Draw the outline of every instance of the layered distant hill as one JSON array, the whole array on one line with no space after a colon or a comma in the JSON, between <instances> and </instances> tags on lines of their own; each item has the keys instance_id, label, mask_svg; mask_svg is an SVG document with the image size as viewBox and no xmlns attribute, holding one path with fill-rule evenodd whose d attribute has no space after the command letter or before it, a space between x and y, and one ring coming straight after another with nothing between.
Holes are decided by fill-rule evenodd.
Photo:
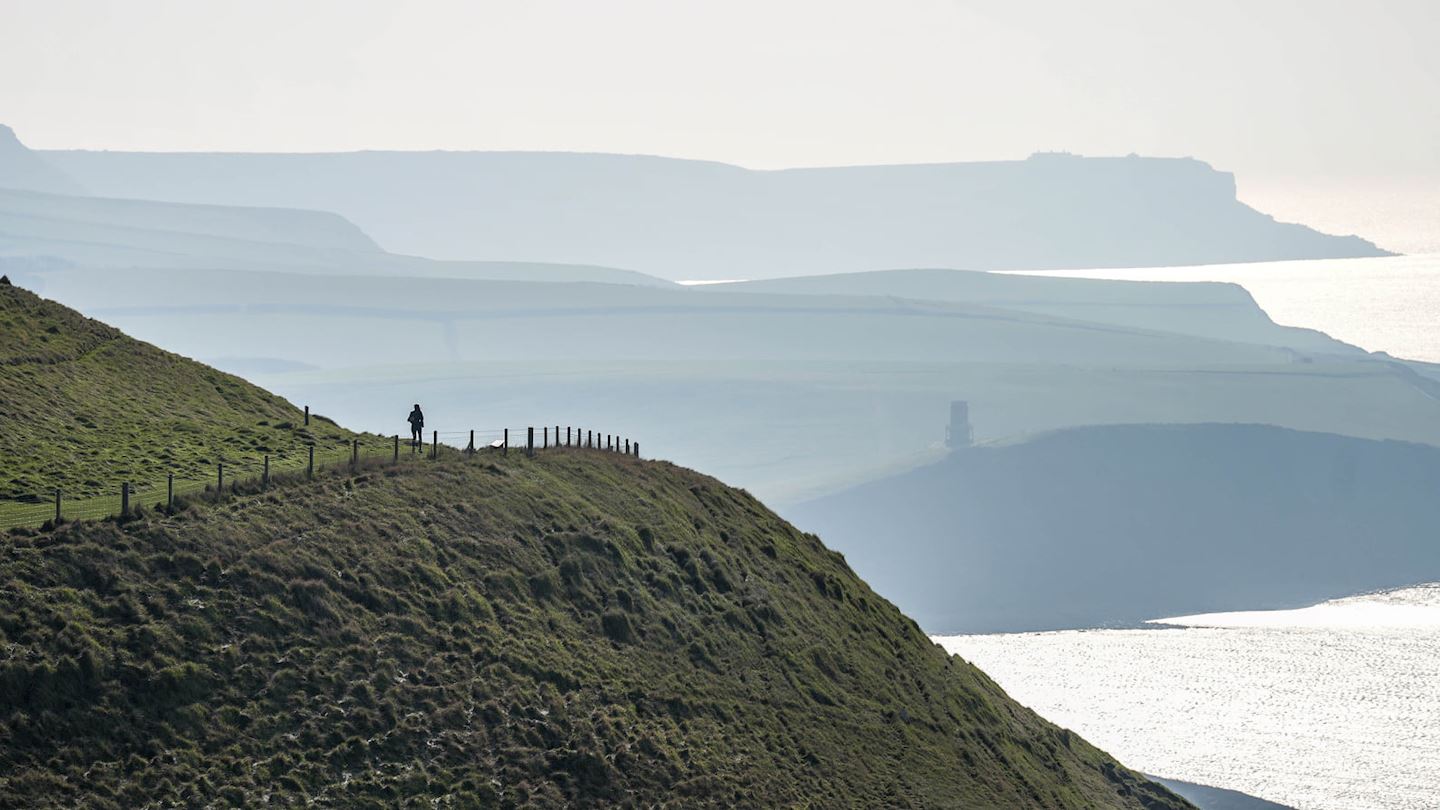
<instances>
[{"instance_id":1,"label":"layered distant hill","mask_svg":"<svg viewBox=\"0 0 1440 810\"><path fill-rule=\"evenodd\" d=\"M10 127L0 124L0 188L21 189L66 194L84 194L84 189L70 177L50 163L46 158L31 151L24 146Z\"/></svg>"},{"instance_id":2,"label":"layered distant hill","mask_svg":"<svg viewBox=\"0 0 1440 810\"><path fill-rule=\"evenodd\" d=\"M209 271L63 269L16 274L45 293L161 345L262 382L296 402L329 402L328 414L384 434L406 430L402 417L418 398L441 430L520 424L531 418L554 424L593 424L650 437L655 452L717 475L774 502L791 502L933 460L940 451L952 399L969 401L975 435L982 441L1088 423L1259 421L1298 429L1440 444L1440 387L1401 364L1371 356L1316 333L1276 326L1234 285L1137 284L948 272L886 274L796 282L794 292L767 292L764 284L699 288Z\"/></svg>"},{"instance_id":3,"label":"layered distant hill","mask_svg":"<svg viewBox=\"0 0 1440 810\"><path fill-rule=\"evenodd\" d=\"M146 268L176 271L215 270L250 270L318 274L381 275L540 281L599 281L623 284L664 285L668 282L627 270L596 266L504 261L441 261L386 252L351 222L335 213L287 206L217 205L137 199L134 194L94 195L46 157L23 146L11 130L0 125L0 271L15 274L37 269L129 270Z\"/></svg>"},{"instance_id":4,"label":"layered distant hill","mask_svg":"<svg viewBox=\"0 0 1440 810\"><path fill-rule=\"evenodd\" d=\"M797 525L823 534L869 582L936 634L1089 627L1198 613L1301 606L1348 594L1440 579L1440 548L1434 541L1440 513L1440 447L1400 442L1366 440L1257 425L1123 425L1062 430L1025 441L964 449L937 463L786 510Z\"/></svg>"},{"instance_id":5,"label":"layered distant hill","mask_svg":"<svg viewBox=\"0 0 1440 810\"><path fill-rule=\"evenodd\" d=\"M1323 235L1301 225L1283 224L1236 201L1234 177L1193 159L1119 158L1038 155L1024 161L755 171L712 162L606 154L448 152L370 152L327 154L220 154L53 151L41 155L96 194L195 203L316 209L336 212L356 223L389 251L431 257L619 266L667 278L758 278L905 267L957 267L971 269L1041 269L1165 265L1385 255L1361 238Z\"/></svg>"},{"instance_id":6,"label":"layered distant hill","mask_svg":"<svg viewBox=\"0 0 1440 810\"><path fill-rule=\"evenodd\" d=\"M369 237L344 218L327 212L298 209L204 205L38 192L0 187L0 268L84 268L89 270L154 269L169 271L172 280L199 270L249 270L322 275L349 274L551 282L582 281L669 286L669 282L630 271L606 267L516 262L438 261L382 251Z\"/></svg>"}]
</instances>

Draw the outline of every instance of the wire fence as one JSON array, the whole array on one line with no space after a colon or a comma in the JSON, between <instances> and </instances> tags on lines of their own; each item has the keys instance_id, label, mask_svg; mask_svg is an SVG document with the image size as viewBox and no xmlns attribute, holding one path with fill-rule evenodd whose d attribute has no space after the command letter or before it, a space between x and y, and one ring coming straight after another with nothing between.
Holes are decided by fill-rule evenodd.
<instances>
[{"instance_id":1,"label":"wire fence","mask_svg":"<svg viewBox=\"0 0 1440 810\"><path fill-rule=\"evenodd\" d=\"M523 427L482 430L431 432L418 438L359 436L342 443L316 443L298 444L266 454L248 454L218 462L209 477L178 478L171 473L161 480L115 482L110 493L78 499L66 498L62 489L53 489L53 500L40 502L0 501L0 530L44 528L63 522L107 519L145 510L171 510L184 499L235 492L239 488L267 486L279 477L314 476L317 472L346 468L379 461L395 463L474 457L482 453L506 455L515 452L533 456L537 452L564 449L593 449L640 457L639 443L620 436L572 426Z\"/></svg>"}]
</instances>

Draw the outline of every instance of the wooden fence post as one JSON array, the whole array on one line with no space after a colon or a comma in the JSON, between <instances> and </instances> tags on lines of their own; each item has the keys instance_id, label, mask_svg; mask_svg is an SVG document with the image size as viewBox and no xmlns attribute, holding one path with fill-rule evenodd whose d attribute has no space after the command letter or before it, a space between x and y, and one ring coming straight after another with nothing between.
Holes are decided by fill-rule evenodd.
<instances>
[{"instance_id":1,"label":"wooden fence post","mask_svg":"<svg viewBox=\"0 0 1440 810\"><path fill-rule=\"evenodd\" d=\"M469 438L468 453L473 456L476 451L475 444L475 431L471 428Z\"/></svg>"},{"instance_id":2,"label":"wooden fence post","mask_svg":"<svg viewBox=\"0 0 1440 810\"><path fill-rule=\"evenodd\" d=\"M542 442L541 449L547 449L549 444L549 426L542 427Z\"/></svg>"},{"instance_id":3,"label":"wooden fence post","mask_svg":"<svg viewBox=\"0 0 1440 810\"><path fill-rule=\"evenodd\" d=\"M55 523L59 524L62 519L62 492L60 488L56 488L54 501L55 505Z\"/></svg>"},{"instance_id":4,"label":"wooden fence post","mask_svg":"<svg viewBox=\"0 0 1440 810\"><path fill-rule=\"evenodd\" d=\"M527 427L527 457L533 457L534 453L534 427Z\"/></svg>"},{"instance_id":5,"label":"wooden fence post","mask_svg":"<svg viewBox=\"0 0 1440 810\"><path fill-rule=\"evenodd\" d=\"M554 435L555 443L555 447L557 448L561 447L561 435L559 426L555 426L555 431Z\"/></svg>"},{"instance_id":6,"label":"wooden fence post","mask_svg":"<svg viewBox=\"0 0 1440 810\"><path fill-rule=\"evenodd\" d=\"M625 448L624 452L627 457L630 453L630 440L626 438L625 443Z\"/></svg>"},{"instance_id":7,"label":"wooden fence post","mask_svg":"<svg viewBox=\"0 0 1440 810\"><path fill-rule=\"evenodd\" d=\"M174 506L174 474L173 473L167 473L167 510L173 510Z\"/></svg>"},{"instance_id":8,"label":"wooden fence post","mask_svg":"<svg viewBox=\"0 0 1440 810\"><path fill-rule=\"evenodd\" d=\"M262 478L262 486L268 488L270 481L270 457L268 454L264 456Z\"/></svg>"},{"instance_id":9,"label":"wooden fence post","mask_svg":"<svg viewBox=\"0 0 1440 810\"><path fill-rule=\"evenodd\" d=\"M304 423L307 427L310 423L310 408L307 404L304 408Z\"/></svg>"},{"instance_id":10,"label":"wooden fence post","mask_svg":"<svg viewBox=\"0 0 1440 810\"><path fill-rule=\"evenodd\" d=\"M640 459L640 447L638 442L636 442L633 447L633 454L636 459Z\"/></svg>"},{"instance_id":11,"label":"wooden fence post","mask_svg":"<svg viewBox=\"0 0 1440 810\"><path fill-rule=\"evenodd\" d=\"M223 462L221 463L217 463L217 493L223 490L224 475L223 472Z\"/></svg>"},{"instance_id":12,"label":"wooden fence post","mask_svg":"<svg viewBox=\"0 0 1440 810\"><path fill-rule=\"evenodd\" d=\"M122 498L121 507L121 516L128 516L130 512L129 499L130 501L130 484L127 482L122 483L121 494Z\"/></svg>"},{"instance_id":13,"label":"wooden fence post","mask_svg":"<svg viewBox=\"0 0 1440 810\"><path fill-rule=\"evenodd\" d=\"M566 430L566 447L572 447L572 432L573 428L567 425Z\"/></svg>"},{"instance_id":14,"label":"wooden fence post","mask_svg":"<svg viewBox=\"0 0 1440 810\"><path fill-rule=\"evenodd\" d=\"M394 440L394 446L393 450L392 463L398 463L399 447L399 435L395 433Z\"/></svg>"},{"instance_id":15,"label":"wooden fence post","mask_svg":"<svg viewBox=\"0 0 1440 810\"><path fill-rule=\"evenodd\" d=\"M313 479L314 471L314 445L312 442L308 447L307 479Z\"/></svg>"},{"instance_id":16,"label":"wooden fence post","mask_svg":"<svg viewBox=\"0 0 1440 810\"><path fill-rule=\"evenodd\" d=\"M509 431L506 427L503 432L502 447L502 456L508 456L509 440Z\"/></svg>"},{"instance_id":17,"label":"wooden fence post","mask_svg":"<svg viewBox=\"0 0 1440 810\"><path fill-rule=\"evenodd\" d=\"M358 464L358 439L352 439L352 453L351 466L353 467Z\"/></svg>"},{"instance_id":18,"label":"wooden fence post","mask_svg":"<svg viewBox=\"0 0 1440 810\"><path fill-rule=\"evenodd\" d=\"M438 430L432 432L432 459L438 459Z\"/></svg>"},{"instance_id":19,"label":"wooden fence post","mask_svg":"<svg viewBox=\"0 0 1440 810\"><path fill-rule=\"evenodd\" d=\"M586 445L588 449L594 449L594 440L593 431L587 429L587 436Z\"/></svg>"}]
</instances>

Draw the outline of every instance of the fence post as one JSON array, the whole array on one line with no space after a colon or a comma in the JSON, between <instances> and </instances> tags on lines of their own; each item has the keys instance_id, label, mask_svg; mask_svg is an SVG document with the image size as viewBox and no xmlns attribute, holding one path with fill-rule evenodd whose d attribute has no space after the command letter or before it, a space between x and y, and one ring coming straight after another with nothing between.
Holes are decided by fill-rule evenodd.
<instances>
[{"instance_id":1,"label":"fence post","mask_svg":"<svg viewBox=\"0 0 1440 810\"><path fill-rule=\"evenodd\" d=\"M130 512L129 499L130 501L130 484L127 482L122 483L121 494L122 495L121 512L121 516L128 516Z\"/></svg>"},{"instance_id":2,"label":"fence post","mask_svg":"<svg viewBox=\"0 0 1440 810\"><path fill-rule=\"evenodd\" d=\"M58 524L62 521L62 510L61 506L62 500L61 488L56 488L55 493L55 523Z\"/></svg>"},{"instance_id":3,"label":"fence post","mask_svg":"<svg viewBox=\"0 0 1440 810\"><path fill-rule=\"evenodd\" d=\"M223 483L224 479L223 470L223 462L217 464L217 493L223 491Z\"/></svg>"},{"instance_id":4,"label":"fence post","mask_svg":"<svg viewBox=\"0 0 1440 810\"><path fill-rule=\"evenodd\" d=\"M586 445L588 449L594 449L594 436L592 430L587 430L587 438Z\"/></svg>"},{"instance_id":5,"label":"fence post","mask_svg":"<svg viewBox=\"0 0 1440 810\"><path fill-rule=\"evenodd\" d=\"M352 453L351 466L353 467L358 464L358 438L356 439L352 439Z\"/></svg>"},{"instance_id":6,"label":"fence post","mask_svg":"<svg viewBox=\"0 0 1440 810\"><path fill-rule=\"evenodd\" d=\"M527 457L533 457L534 453L534 427L527 427Z\"/></svg>"},{"instance_id":7,"label":"fence post","mask_svg":"<svg viewBox=\"0 0 1440 810\"><path fill-rule=\"evenodd\" d=\"M167 473L167 510L173 511L174 503L174 477L173 473Z\"/></svg>"},{"instance_id":8,"label":"fence post","mask_svg":"<svg viewBox=\"0 0 1440 810\"><path fill-rule=\"evenodd\" d=\"M625 443L625 448L624 452L627 457L630 453L630 440L626 438Z\"/></svg>"},{"instance_id":9,"label":"fence post","mask_svg":"<svg viewBox=\"0 0 1440 810\"><path fill-rule=\"evenodd\" d=\"M307 479L313 479L314 469L314 446L312 442L308 447Z\"/></svg>"},{"instance_id":10,"label":"fence post","mask_svg":"<svg viewBox=\"0 0 1440 810\"><path fill-rule=\"evenodd\" d=\"M509 438L509 431L506 427L503 432L502 451L502 456L508 456Z\"/></svg>"},{"instance_id":11,"label":"fence post","mask_svg":"<svg viewBox=\"0 0 1440 810\"><path fill-rule=\"evenodd\" d=\"M561 435L559 426L555 426L555 430L554 437L555 442L554 446L557 448L561 447Z\"/></svg>"},{"instance_id":12,"label":"fence post","mask_svg":"<svg viewBox=\"0 0 1440 810\"><path fill-rule=\"evenodd\" d=\"M469 455L473 456L475 452L475 440L474 435L475 431L472 429L470 429L469 444L467 450Z\"/></svg>"},{"instance_id":13,"label":"fence post","mask_svg":"<svg viewBox=\"0 0 1440 810\"><path fill-rule=\"evenodd\" d=\"M640 447L638 442L636 442L633 447L633 454L636 459L640 459Z\"/></svg>"},{"instance_id":14,"label":"fence post","mask_svg":"<svg viewBox=\"0 0 1440 810\"><path fill-rule=\"evenodd\" d=\"M572 427L568 426L566 428L566 447L572 447Z\"/></svg>"},{"instance_id":15,"label":"fence post","mask_svg":"<svg viewBox=\"0 0 1440 810\"><path fill-rule=\"evenodd\" d=\"M310 408L307 404L304 408L304 423L307 427L310 423Z\"/></svg>"},{"instance_id":16,"label":"fence post","mask_svg":"<svg viewBox=\"0 0 1440 810\"><path fill-rule=\"evenodd\" d=\"M438 430L432 432L432 459L438 459Z\"/></svg>"},{"instance_id":17,"label":"fence post","mask_svg":"<svg viewBox=\"0 0 1440 810\"><path fill-rule=\"evenodd\" d=\"M399 445L399 435L395 433L394 440L394 445L392 463L398 463Z\"/></svg>"},{"instance_id":18,"label":"fence post","mask_svg":"<svg viewBox=\"0 0 1440 810\"><path fill-rule=\"evenodd\" d=\"M541 449L545 449L548 448L549 442L549 426L542 427L542 442Z\"/></svg>"},{"instance_id":19,"label":"fence post","mask_svg":"<svg viewBox=\"0 0 1440 810\"><path fill-rule=\"evenodd\" d=\"M270 457L267 453L264 457L262 477L262 486L268 488L270 481Z\"/></svg>"}]
</instances>

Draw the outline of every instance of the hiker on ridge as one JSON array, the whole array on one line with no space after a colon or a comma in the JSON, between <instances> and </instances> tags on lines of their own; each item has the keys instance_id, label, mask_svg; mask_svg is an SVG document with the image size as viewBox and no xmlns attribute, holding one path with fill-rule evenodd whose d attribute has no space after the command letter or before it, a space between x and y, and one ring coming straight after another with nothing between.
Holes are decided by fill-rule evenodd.
<instances>
[{"instance_id":1,"label":"hiker on ridge","mask_svg":"<svg viewBox=\"0 0 1440 810\"><path fill-rule=\"evenodd\" d=\"M424 416L419 404L417 402L407 419L411 427L412 441L412 446L419 446L423 438Z\"/></svg>"}]
</instances>

